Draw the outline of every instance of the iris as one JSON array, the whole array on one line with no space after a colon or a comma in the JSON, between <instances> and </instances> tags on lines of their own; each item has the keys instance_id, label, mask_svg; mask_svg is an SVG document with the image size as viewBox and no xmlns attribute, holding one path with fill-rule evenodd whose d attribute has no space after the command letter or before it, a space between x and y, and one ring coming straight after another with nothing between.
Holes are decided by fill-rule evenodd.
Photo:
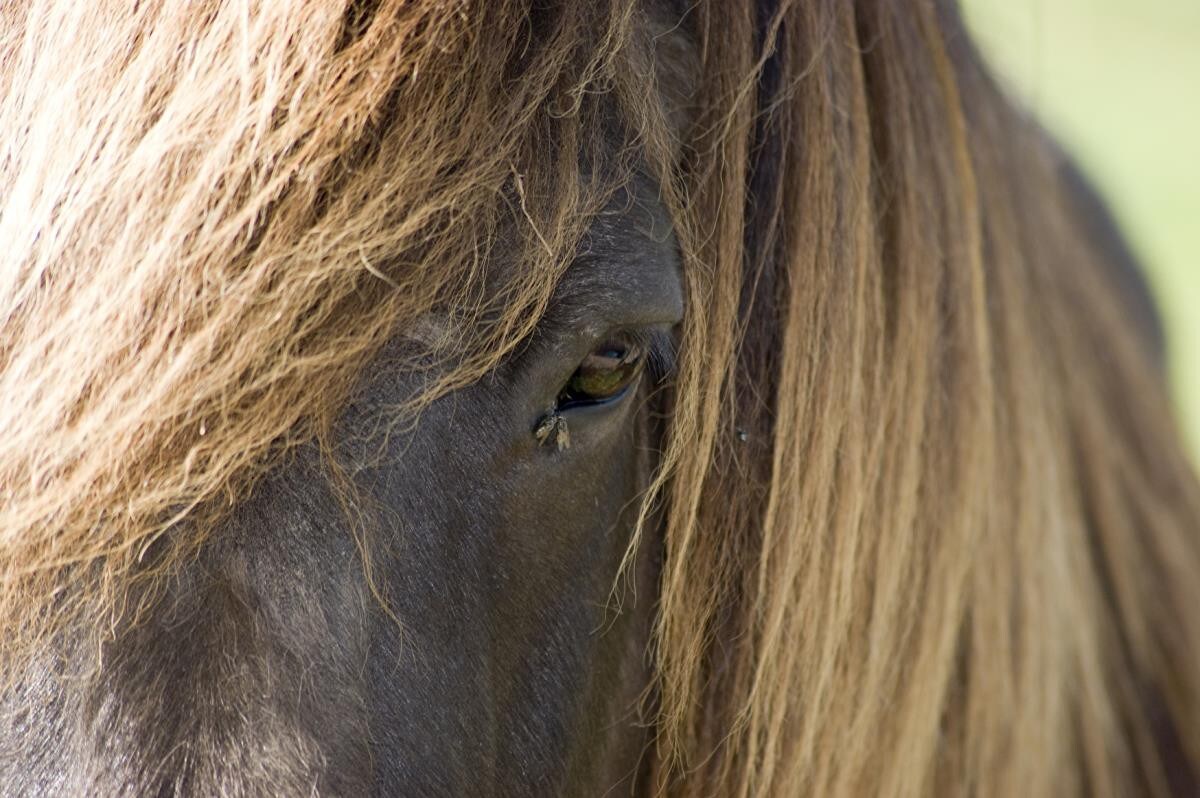
<instances>
[{"instance_id":1,"label":"iris","mask_svg":"<svg viewBox=\"0 0 1200 798\"><path fill-rule=\"evenodd\" d=\"M557 399L557 406L559 410L581 405L602 403L619 397L640 376L645 358L643 348L633 343L607 342L592 352L584 359L563 388Z\"/></svg>"}]
</instances>

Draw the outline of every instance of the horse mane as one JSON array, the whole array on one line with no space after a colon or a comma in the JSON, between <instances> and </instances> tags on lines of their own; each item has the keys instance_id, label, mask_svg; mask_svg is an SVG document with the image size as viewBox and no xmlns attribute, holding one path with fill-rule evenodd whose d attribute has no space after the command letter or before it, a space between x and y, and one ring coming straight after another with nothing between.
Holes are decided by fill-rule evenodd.
<instances>
[{"instance_id":1,"label":"horse mane","mask_svg":"<svg viewBox=\"0 0 1200 798\"><path fill-rule=\"evenodd\" d=\"M453 315L464 339L432 343L412 364L439 364L413 408L481 377L533 331L592 211L632 168L657 177L679 232L688 302L663 463L646 502L665 506L665 559L655 640L656 787L674 794L1166 794L1195 780L1200 744L1200 494L1174 422L1153 347L1140 332L1066 176L1066 160L990 81L952 9L940 2L720 2L688 8L680 24L693 86L683 93L646 9L632 0L569 3L279 0L270 4L29 0L0 7L0 432L0 681L10 680L61 635L90 629L99 644L153 603L156 584L205 544L221 517L292 445L325 435L363 366L390 336L431 312ZM483 267L507 220L516 220L520 269L499 279ZM613 109L624 146L611 151Z\"/></svg>"}]
</instances>

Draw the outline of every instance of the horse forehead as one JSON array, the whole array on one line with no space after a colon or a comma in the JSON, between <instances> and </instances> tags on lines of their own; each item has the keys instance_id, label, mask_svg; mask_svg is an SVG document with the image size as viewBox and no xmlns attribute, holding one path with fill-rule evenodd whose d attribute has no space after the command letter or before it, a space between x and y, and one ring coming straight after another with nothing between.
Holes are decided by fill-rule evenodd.
<instances>
[{"instance_id":1,"label":"horse forehead","mask_svg":"<svg viewBox=\"0 0 1200 798\"><path fill-rule=\"evenodd\" d=\"M564 309L621 303L629 299L629 295L648 292L678 293L679 268L678 247L673 224L659 196L658 186L645 176L637 176L592 220L585 231L571 265L566 271L556 291L555 304ZM405 324L399 334L402 339L432 351L444 351L463 340L467 331L451 312L436 309L427 311ZM503 270L512 266L504 257L498 257L491 268Z\"/></svg>"},{"instance_id":2,"label":"horse forehead","mask_svg":"<svg viewBox=\"0 0 1200 798\"><path fill-rule=\"evenodd\" d=\"M438 351L455 341L462 339L462 331L459 325L451 319L448 314L436 311L429 311L414 319L411 323L405 326L402 336L407 341L418 344L422 347L432 351Z\"/></svg>"},{"instance_id":3,"label":"horse forehead","mask_svg":"<svg viewBox=\"0 0 1200 798\"><path fill-rule=\"evenodd\" d=\"M686 130L695 122L696 97L700 89L701 61L699 52L687 18L695 4L686 0L651 0L647 15L648 29L658 86L667 116L667 120L677 141L683 141Z\"/></svg>"}]
</instances>

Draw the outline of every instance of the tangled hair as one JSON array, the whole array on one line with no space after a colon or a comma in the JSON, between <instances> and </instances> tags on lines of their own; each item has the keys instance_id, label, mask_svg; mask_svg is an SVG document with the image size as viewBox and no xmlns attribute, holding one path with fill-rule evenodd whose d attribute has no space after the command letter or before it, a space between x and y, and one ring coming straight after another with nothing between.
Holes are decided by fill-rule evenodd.
<instances>
[{"instance_id":1,"label":"tangled hair","mask_svg":"<svg viewBox=\"0 0 1200 798\"><path fill-rule=\"evenodd\" d=\"M675 795L1165 794L1194 778L1200 752L1200 495L1180 444L1151 344L1136 332L1104 246L1064 176L1064 159L984 74L953 10L932 0L701 3L684 15L693 90L676 92L649 9L634 1L423 0L238 2L22 0L0 6L0 154L0 635L5 678L70 627L109 633L133 596L202 546L218 520L291 445L326 436L360 369L385 340L432 310L454 314L464 339L433 342L412 364L440 363L414 407L481 377L533 331L590 215L633 168L658 178L682 243L687 303L671 425L654 494L665 507L665 560L656 633L657 786ZM506 218L518 219L519 269L505 276L484 268Z\"/></svg>"}]
</instances>

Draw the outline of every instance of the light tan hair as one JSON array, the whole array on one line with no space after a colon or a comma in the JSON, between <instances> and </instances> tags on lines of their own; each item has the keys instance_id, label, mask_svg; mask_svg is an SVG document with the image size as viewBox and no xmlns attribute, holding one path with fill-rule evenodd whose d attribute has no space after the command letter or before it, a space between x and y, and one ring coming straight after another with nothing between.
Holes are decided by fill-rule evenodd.
<instances>
[{"instance_id":1,"label":"light tan hair","mask_svg":"<svg viewBox=\"0 0 1200 798\"><path fill-rule=\"evenodd\" d=\"M218 519L290 445L326 431L361 367L387 338L432 310L453 313L470 334L431 353L454 367L424 394L424 402L484 374L534 329L590 212L632 167L658 177L681 239L688 302L670 430L653 496L665 506L665 560L655 641L658 789L684 795L1164 794L1200 757L1200 499L1155 362L1062 175L1062 158L984 75L952 12L932 2L798 2L697 4L678 26L694 57L693 91L674 92L644 8L631 0L532 8L518 0L226 3L29 0L0 8L0 494L0 620L8 675L70 625L110 631L137 579L148 585L203 544ZM521 219L522 269L498 285L485 267L499 224Z\"/></svg>"}]
</instances>

